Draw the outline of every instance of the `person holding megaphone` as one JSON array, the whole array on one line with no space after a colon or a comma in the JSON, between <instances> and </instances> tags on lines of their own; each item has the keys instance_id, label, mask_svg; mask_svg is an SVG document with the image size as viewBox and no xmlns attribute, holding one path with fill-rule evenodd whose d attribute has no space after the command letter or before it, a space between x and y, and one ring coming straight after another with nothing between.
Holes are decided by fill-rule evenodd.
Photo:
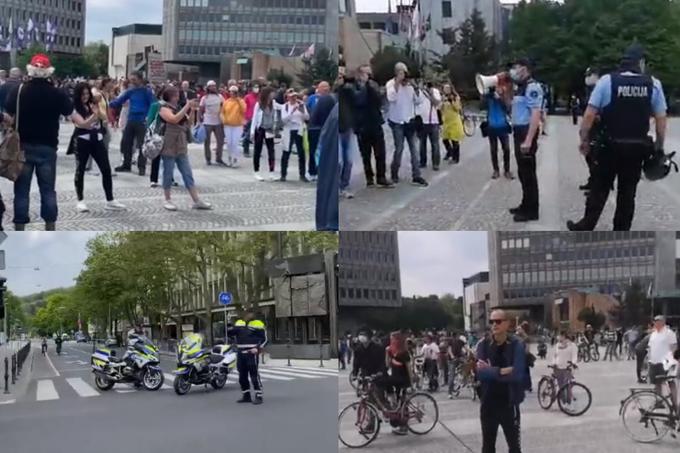
<instances>
[{"instance_id":1,"label":"person holding megaphone","mask_svg":"<svg viewBox=\"0 0 680 453\"><path fill-rule=\"evenodd\" d=\"M509 134L513 131L508 119L510 112L512 97L512 83L508 73L501 73L494 76L477 75L476 80L478 90L482 96L487 109L487 117L481 127L483 136L488 137L493 170L492 179L499 179L500 173L498 159L498 143L500 142L503 153L504 178L511 180L515 179L510 170L510 157Z\"/></svg>"}]
</instances>

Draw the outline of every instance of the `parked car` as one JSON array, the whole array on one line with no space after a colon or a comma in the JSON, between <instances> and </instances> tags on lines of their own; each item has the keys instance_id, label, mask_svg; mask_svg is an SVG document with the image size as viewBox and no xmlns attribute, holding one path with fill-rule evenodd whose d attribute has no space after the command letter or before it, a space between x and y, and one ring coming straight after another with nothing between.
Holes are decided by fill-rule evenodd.
<instances>
[{"instance_id":1,"label":"parked car","mask_svg":"<svg viewBox=\"0 0 680 453\"><path fill-rule=\"evenodd\" d=\"M77 343L86 343L90 341L89 336L81 332L79 332L75 334L75 339Z\"/></svg>"}]
</instances>

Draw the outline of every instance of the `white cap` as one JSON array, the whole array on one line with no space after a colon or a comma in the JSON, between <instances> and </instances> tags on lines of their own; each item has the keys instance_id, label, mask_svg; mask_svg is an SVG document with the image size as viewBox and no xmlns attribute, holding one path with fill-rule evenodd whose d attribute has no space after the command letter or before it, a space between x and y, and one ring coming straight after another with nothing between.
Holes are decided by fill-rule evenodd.
<instances>
[{"instance_id":1,"label":"white cap","mask_svg":"<svg viewBox=\"0 0 680 453\"><path fill-rule=\"evenodd\" d=\"M215 86L216 86L216 82L213 80L211 80L207 82L206 87Z\"/></svg>"}]
</instances>

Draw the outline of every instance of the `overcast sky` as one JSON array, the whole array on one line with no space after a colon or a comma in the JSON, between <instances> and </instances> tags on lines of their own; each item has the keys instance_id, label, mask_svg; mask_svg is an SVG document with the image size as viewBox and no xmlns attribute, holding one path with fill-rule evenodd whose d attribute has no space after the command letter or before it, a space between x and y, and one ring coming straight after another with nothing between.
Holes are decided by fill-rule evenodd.
<instances>
[{"instance_id":1,"label":"overcast sky","mask_svg":"<svg viewBox=\"0 0 680 453\"><path fill-rule=\"evenodd\" d=\"M399 247L402 287L402 293L404 297L410 297L414 295L425 296L432 294L442 295L446 293L452 293L456 296L462 296L462 279L481 271L488 271L487 232L483 231L457 231L453 232L399 232Z\"/></svg>"},{"instance_id":2,"label":"overcast sky","mask_svg":"<svg viewBox=\"0 0 680 453\"><path fill-rule=\"evenodd\" d=\"M15 294L23 296L54 288L73 286L75 277L79 274L87 255L86 245L88 240L96 236L95 232L7 232L8 238L0 245L0 249L5 250L6 260L6 270L0 270L0 274L7 279L7 287Z\"/></svg>"},{"instance_id":3,"label":"overcast sky","mask_svg":"<svg viewBox=\"0 0 680 453\"><path fill-rule=\"evenodd\" d=\"M110 45L112 28L126 25L134 23L143 23L162 24L162 12L163 0L87 0L86 35L86 42L102 40L106 43Z\"/></svg>"}]
</instances>

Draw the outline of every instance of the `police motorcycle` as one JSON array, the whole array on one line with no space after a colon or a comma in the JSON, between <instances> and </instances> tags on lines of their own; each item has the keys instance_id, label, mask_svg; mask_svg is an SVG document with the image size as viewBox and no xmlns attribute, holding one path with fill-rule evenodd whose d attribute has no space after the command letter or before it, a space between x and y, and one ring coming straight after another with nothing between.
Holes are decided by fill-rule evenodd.
<instances>
[{"instance_id":1,"label":"police motorcycle","mask_svg":"<svg viewBox=\"0 0 680 453\"><path fill-rule=\"evenodd\" d=\"M174 384L175 391L179 396L188 393L192 385L210 385L217 390L222 389L226 383L229 374L236 366L237 351L233 345L217 344L212 349L204 347L205 340L202 334L193 333L182 339L178 345L177 357L178 367L173 373L175 375Z\"/></svg>"},{"instance_id":2,"label":"police motorcycle","mask_svg":"<svg viewBox=\"0 0 680 453\"><path fill-rule=\"evenodd\" d=\"M143 335L132 334L128 338L128 348L122 358L116 357L115 351L107 348L98 348L91 357L92 370L95 376L95 384L102 391L110 390L116 383L133 383L136 387L142 386L148 390L154 391L160 389L164 382L164 376L160 366L160 354L158 349L149 338Z\"/></svg>"}]
</instances>

